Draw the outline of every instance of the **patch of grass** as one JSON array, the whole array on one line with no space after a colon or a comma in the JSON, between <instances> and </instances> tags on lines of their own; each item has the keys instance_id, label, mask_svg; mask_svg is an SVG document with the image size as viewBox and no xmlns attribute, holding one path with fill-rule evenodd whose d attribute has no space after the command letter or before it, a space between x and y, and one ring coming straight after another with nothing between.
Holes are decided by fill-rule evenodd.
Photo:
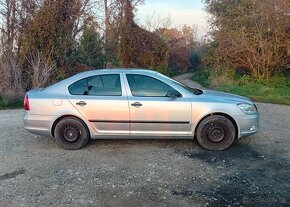
<instances>
[{"instance_id":1,"label":"patch of grass","mask_svg":"<svg viewBox=\"0 0 290 207\"><path fill-rule=\"evenodd\" d=\"M238 84L234 84L230 85L225 84L214 88L217 90L223 91L248 97L254 100L255 101L271 103L284 104L290 105L290 87L283 87L279 88L261 84L248 85L244 85L242 86Z\"/></svg>"},{"instance_id":2,"label":"patch of grass","mask_svg":"<svg viewBox=\"0 0 290 207\"><path fill-rule=\"evenodd\" d=\"M207 71L203 70L200 70L193 72L193 76L192 77L193 81L197 82L203 86L205 87L209 87L209 73Z\"/></svg>"},{"instance_id":3,"label":"patch of grass","mask_svg":"<svg viewBox=\"0 0 290 207\"><path fill-rule=\"evenodd\" d=\"M11 104L7 104L3 102L2 98L0 96L0 110L11 109L18 109L23 108L23 101L19 101L15 103Z\"/></svg>"},{"instance_id":4,"label":"patch of grass","mask_svg":"<svg viewBox=\"0 0 290 207\"><path fill-rule=\"evenodd\" d=\"M11 91L7 91L4 93L0 94L0 110L9 109L13 109L22 108L23 106L23 95L24 94Z\"/></svg>"},{"instance_id":5,"label":"patch of grass","mask_svg":"<svg viewBox=\"0 0 290 207\"><path fill-rule=\"evenodd\" d=\"M202 79L207 76L199 74L203 72L199 72L197 76L195 74L193 80L198 82L202 85L209 88L222 91L244 96L248 97L255 101L262 102L270 103L283 104L290 105L290 72L275 76L268 81L267 83L263 81L255 80L249 76L245 75L236 77L236 79L231 83L221 83L218 85L212 85L209 80ZM195 77L202 77L201 79Z\"/></svg>"}]
</instances>

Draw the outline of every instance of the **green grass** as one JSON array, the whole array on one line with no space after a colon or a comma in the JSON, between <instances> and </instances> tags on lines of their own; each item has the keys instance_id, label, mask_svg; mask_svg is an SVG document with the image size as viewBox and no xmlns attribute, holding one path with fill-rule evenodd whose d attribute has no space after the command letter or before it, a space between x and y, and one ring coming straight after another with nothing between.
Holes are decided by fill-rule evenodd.
<instances>
[{"instance_id":1,"label":"green grass","mask_svg":"<svg viewBox=\"0 0 290 207\"><path fill-rule=\"evenodd\" d=\"M9 104L2 100L1 96L0 98L0 110L11 109L18 109L23 108L23 101L18 101L13 103L9 103Z\"/></svg>"},{"instance_id":2,"label":"green grass","mask_svg":"<svg viewBox=\"0 0 290 207\"><path fill-rule=\"evenodd\" d=\"M248 97L254 100L254 101L271 103L282 104L290 105L290 87L284 87L280 88L263 85L255 84L257 85L251 85L247 86L247 85L242 86L234 84L230 85L225 84L215 88L217 90L223 91Z\"/></svg>"},{"instance_id":3,"label":"green grass","mask_svg":"<svg viewBox=\"0 0 290 207\"><path fill-rule=\"evenodd\" d=\"M209 73L207 71L199 70L195 72L193 72L193 80L197 82L201 85L205 87L209 87L210 83L209 82Z\"/></svg>"},{"instance_id":4,"label":"green grass","mask_svg":"<svg viewBox=\"0 0 290 207\"><path fill-rule=\"evenodd\" d=\"M217 90L231 93L248 97L255 101L261 102L290 105L290 71L279 76L274 77L267 83L260 81L254 81L251 77L247 76L238 76L233 80L231 84L227 83L224 83L217 86L212 86L210 82L210 78L204 79L210 75L206 74L202 75L199 73L204 73L199 71L198 73L193 75L193 80L197 82L206 87Z\"/></svg>"}]
</instances>

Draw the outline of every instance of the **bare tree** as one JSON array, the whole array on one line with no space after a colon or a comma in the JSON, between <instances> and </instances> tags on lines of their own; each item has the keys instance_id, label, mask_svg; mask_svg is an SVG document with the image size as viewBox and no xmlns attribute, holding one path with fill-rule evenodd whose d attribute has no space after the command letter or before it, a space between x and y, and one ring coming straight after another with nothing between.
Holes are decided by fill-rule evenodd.
<instances>
[{"instance_id":1,"label":"bare tree","mask_svg":"<svg viewBox=\"0 0 290 207\"><path fill-rule=\"evenodd\" d=\"M261 1L249 0L242 2L238 1L216 0L207 0L207 9L214 16L211 20L213 31L213 38L218 42L216 53L217 65L229 64L233 68L246 70L250 72L254 78L267 80L281 69L285 68L289 59L289 54L287 58L287 37L289 40L289 35L287 31L289 27L289 7L287 7L287 0L278 0L274 1L268 0Z\"/></svg>"},{"instance_id":2,"label":"bare tree","mask_svg":"<svg viewBox=\"0 0 290 207\"><path fill-rule=\"evenodd\" d=\"M10 90L16 92L22 92L23 90L21 78L21 72L20 68L15 59L14 54L10 52L6 52L6 53L2 55L0 63L0 91L4 92L3 93L8 90Z\"/></svg>"},{"instance_id":3,"label":"bare tree","mask_svg":"<svg viewBox=\"0 0 290 207\"><path fill-rule=\"evenodd\" d=\"M3 35L5 38L4 42L5 50L13 51L13 49L15 41L17 22L17 5L18 1L16 0L1 0L0 3L0 8L1 6L0 12L1 16L2 16L4 21L4 25L2 25L2 29Z\"/></svg>"},{"instance_id":4,"label":"bare tree","mask_svg":"<svg viewBox=\"0 0 290 207\"><path fill-rule=\"evenodd\" d=\"M16 18L17 0L0 0L0 14L3 20L1 27L1 55L0 60L1 58L0 69L0 89L3 94L10 90L16 91L21 89L21 71L18 65L17 65L15 57L13 52L16 39Z\"/></svg>"},{"instance_id":5,"label":"bare tree","mask_svg":"<svg viewBox=\"0 0 290 207\"><path fill-rule=\"evenodd\" d=\"M105 43L105 51L107 59L107 64L115 64L117 63L113 62L117 60L118 52L118 45L120 41L121 29L122 25L124 21L125 11L125 7L129 1L131 5L134 12L137 8L137 6L144 3L144 0L104 0L104 12L105 16L104 21Z\"/></svg>"},{"instance_id":6,"label":"bare tree","mask_svg":"<svg viewBox=\"0 0 290 207\"><path fill-rule=\"evenodd\" d=\"M158 29L163 28L170 28L172 25L172 20L170 15L163 17L162 17L158 15L157 16L155 12L150 16L147 16L145 22L145 24L141 25L146 30L154 32L155 31Z\"/></svg>"},{"instance_id":7,"label":"bare tree","mask_svg":"<svg viewBox=\"0 0 290 207\"><path fill-rule=\"evenodd\" d=\"M88 23L96 25L100 26L99 25L99 21L100 17L99 14L101 13L102 5L101 7L102 3L103 0L79 0L80 7L79 12L77 16L76 20L74 24L73 35L73 39L77 39L76 38L82 30L83 32L84 26L87 22Z\"/></svg>"},{"instance_id":8,"label":"bare tree","mask_svg":"<svg viewBox=\"0 0 290 207\"><path fill-rule=\"evenodd\" d=\"M22 72L21 67L17 61L19 52L21 45L21 38L25 27L26 27L28 20L32 18L37 8L37 4L42 0L34 1L36 0L0 0L0 18L2 19L1 30L1 44L0 61L1 59L0 68L0 87L5 94L8 88L10 94L15 93L16 95L19 91L23 91Z\"/></svg>"},{"instance_id":9,"label":"bare tree","mask_svg":"<svg viewBox=\"0 0 290 207\"><path fill-rule=\"evenodd\" d=\"M42 57L40 53L38 52L34 54L30 54L28 58L27 58L32 68L33 73L31 74L30 74L32 78L32 86L33 88L37 88L44 87L48 80L51 74L55 71L56 67L56 65L51 61L47 58Z\"/></svg>"}]
</instances>

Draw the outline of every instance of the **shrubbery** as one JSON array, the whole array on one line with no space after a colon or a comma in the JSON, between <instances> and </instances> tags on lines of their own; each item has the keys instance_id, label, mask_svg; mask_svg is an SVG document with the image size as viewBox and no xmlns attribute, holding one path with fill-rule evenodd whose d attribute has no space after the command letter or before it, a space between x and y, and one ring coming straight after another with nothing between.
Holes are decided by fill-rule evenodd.
<instances>
[{"instance_id":1,"label":"shrubbery","mask_svg":"<svg viewBox=\"0 0 290 207\"><path fill-rule=\"evenodd\" d=\"M223 91L245 96L249 97L257 101L276 103L286 104L290 104L290 73L281 73L271 77L268 81L261 79L255 79L249 75L245 74L240 74L232 72L226 73L223 68L219 70L215 69L216 70L201 70L194 72L193 76L193 80L199 83L203 86Z\"/></svg>"},{"instance_id":2,"label":"shrubbery","mask_svg":"<svg viewBox=\"0 0 290 207\"><path fill-rule=\"evenodd\" d=\"M11 90L7 90L9 91L1 92L0 99L0 109L16 108L21 107L23 106L23 102L24 94L21 92L15 92Z\"/></svg>"}]
</instances>

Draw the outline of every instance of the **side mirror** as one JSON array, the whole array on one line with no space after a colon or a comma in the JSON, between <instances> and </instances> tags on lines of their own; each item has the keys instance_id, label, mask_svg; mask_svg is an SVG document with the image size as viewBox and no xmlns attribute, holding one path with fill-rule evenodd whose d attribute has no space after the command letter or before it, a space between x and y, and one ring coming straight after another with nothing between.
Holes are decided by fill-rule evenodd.
<instances>
[{"instance_id":1,"label":"side mirror","mask_svg":"<svg viewBox=\"0 0 290 207\"><path fill-rule=\"evenodd\" d=\"M166 97L174 98L178 98L182 96L181 95L178 91L172 89L168 91L166 95Z\"/></svg>"}]
</instances>

